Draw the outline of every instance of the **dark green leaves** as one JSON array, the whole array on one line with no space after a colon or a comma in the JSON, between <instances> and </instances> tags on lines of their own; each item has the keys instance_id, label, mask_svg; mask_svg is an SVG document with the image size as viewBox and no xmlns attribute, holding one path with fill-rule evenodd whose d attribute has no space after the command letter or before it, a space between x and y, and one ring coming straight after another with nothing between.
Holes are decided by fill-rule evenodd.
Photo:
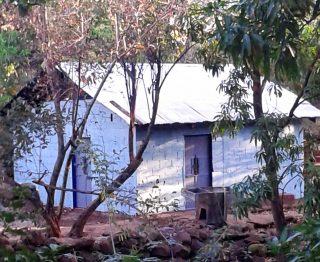
<instances>
[{"instance_id":1,"label":"dark green leaves","mask_svg":"<svg viewBox=\"0 0 320 262\"><path fill-rule=\"evenodd\" d=\"M29 10L33 7L31 6L39 5L43 4L47 2L47 0L13 0L9 0L9 2L14 4L17 5L18 10L20 15L23 16L29 15L28 14ZM0 1L0 5L2 2L4 1Z\"/></svg>"},{"instance_id":2,"label":"dark green leaves","mask_svg":"<svg viewBox=\"0 0 320 262\"><path fill-rule=\"evenodd\" d=\"M308 14L312 1L308 1L304 4L294 4L287 1L273 0L257 1L251 0L235 1L229 5L219 6L217 1L203 8L200 21L210 21L206 39L202 42L204 48L209 46L206 41L210 43L214 42L217 48L213 49L207 49L206 52L202 49L201 53L206 65L210 63L214 64L219 61L221 56L227 56L228 62L239 68L244 66L253 71L257 71L267 79L276 79L281 81L296 80L300 78L299 66L298 66L301 23L299 14ZM213 58L216 57L217 61Z\"/></svg>"},{"instance_id":3,"label":"dark green leaves","mask_svg":"<svg viewBox=\"0 0 320 262\"><path fill-rule=\"evenodd\" d=\"M249 176L239 183L235 184L232 189L234 195L233 212L237 218L241 219L248 216L249 210L252 208L256 208L260 206L261 201L268 199L270 199L271 194L271 190L264 175L259 173L249 177Z\"/></svg>"},{"instance_id":4,"label":"dark green leaves","mask_svg":"<svg viewBox=\"0 0 320 262\"><path fill-rule=\"evenodd\" d=\"M226 133L232 136L242 128L243 128L245 123L247 123L251 116L250 111L252 107L251 103L247 101L248 95L248 90L245 83L247 75L239 70L232 70L227 80L223 81L218 87L219 91L225 93L228 98L227 102L221 106L221 113L214 118L215 122L212 130L213 136L221 136Z\"/></svg>"}]
</instances>

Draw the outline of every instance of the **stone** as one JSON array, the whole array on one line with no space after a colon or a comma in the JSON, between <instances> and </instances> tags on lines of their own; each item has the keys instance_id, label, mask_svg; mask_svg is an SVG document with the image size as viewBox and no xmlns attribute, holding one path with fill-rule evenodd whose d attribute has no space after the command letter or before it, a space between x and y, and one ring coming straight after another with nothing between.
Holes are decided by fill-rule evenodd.
<instances>
[{"instance_id":1,"label":"stone","mask_svg":"<svg viewBox=\"0 0 320 262\"><path fill-rule=\"evenodd\" d=\"M235 232L239 232L243 233L249 231L250 229L248 225L247 224L241 225L243 224L232 224L228 226L228 228L235 231ZM255 228L251 225L253 224L250 224L252 227L253 230Z\"/></svg>"},{"instance_id":2,"label":"stone","mask_svg":"<svg viewBox=\"0 0 320 262\"><path fill-rule=\"evenodd\" d=\"M171 251L169 245L165 243L159 243L159 244L155 246L152 248L150 253L152 257L153 256L162 258L166 258L171 256Z\"/></svg>"},{"instance_id":3,"label":"stone","mask_svg":"<svg viewBox=\"0 0 320 262\"><path fill-rule=\"evenodd\" d=\"M190 261L185 259L184 259L180 257L177 257L177 259L176 257L174 261L177 262L181 262Z\"/></svg>"},{"instance_id":4,"label":"stone","mask_svg":"<svg viewBox=\"0 0 320 262\"><path fill-rule=\"evenodd\" d=\"M2 183L4 182L0 183L0 198L1 204L3 208L8 207L10 205L11 201L14 197L13 187L12 185L8 183Z\"/></svg>"},{"instance_id":5,"label":"stone","mask_svg":"<svg viewBox=\"0 0 320 262\"><path fill-rule=\"evenodd\" d=\"M254 231L255 229L254 224L250 223L246 223L245 227L246 227L247 230L242 232L250 231Z\"/></svg>"},{"instance_id":6,"label":"stone","mask_svg":"<svg viewBox=\"0 0 320 262\"><path fill-rule=\"evenodd\" d=\"M151 241L156 241L163 240L163 238L161 234L158 230L155 229L151 229L147 231L147 238Z\"/></svg>"},{"instance_id":7,"label":"stone","mask_svg":"<svg viewBox=\"0 0 320 262\"><path fill-rule=\"evenodd\" d=\"M191 238L195 238L200 239L199 234L199 229L197 229L193 227L194 228L188 228L186 231L190 234Z\"/></svg>"},{"instance_id":8,"label":"stone","mask_svg":"<svg viewBox=\"0 0 320 262\"><path fill-rule=\"evenodd\" d=\"M265 262L266 261L264 257L257 256L253 256L252 259L252 261L257 262Z\"/></svg>"},{"instance_id":9,"label":"stone","mask_svg":"<svg viewBox=\"0 0 320 262\"><path fill-rule=\"evenodd\" d=\"M137 247L139 245L139 241L137 239L133 238L129 238L125 239L122 243L121 241L121 246L126 247L124 248L132 249L133 247Z\"/></svg>"},{"instance_id":10,"label":"stone","mask_svg":"<svg viewBox=\"0 0 320 262\"><path fill-rule=\"evenodd\" d=\"M95 241L94 239L89 237L77 238L77 239L66 237L58 238L54 237L50 237L45 243L48 245L51 244L55 244L59 245L64 246L65 250L91 250L93 247Z\"/></svg>"},{"instance_id":11,"label":"stone","mask_svg":"<svg viewBox=\"0 0 320 262\"><path fill-rule=\"evenodd\" d=\"M184 259L188 258L191 252L191 251L190 247L180 244L175 244L173 247L173 256L176 257L184 258Z\"/></svg>"},{"instance_id":12,"label":"stone","mask_svg":"<svg viewBox=\"0 0 320 262\"><path fill-rule=\"evenodd\" d=\"M7 238L3 237L0 236L0 246L5 246L10 245L10 242Z\"/></svg>"},{"instance_id":13,"label":"stone","mask_svg":"<svg viewBox=\"0 0 320 262\"><path fill-rule=\"evenodd\" d=\"M194 238L193 240L192 238L190 249L191 247L191 252L194 253L195 253L205 245L200 241L199 240Z\"/></svg>"},{"instance_id":14,"label":"stone","mask_svg":"<svg viewBox=\"0 0 320 262\"><path fill-rule=\"evenodd\" d=\"M298 222L298 218L295 217L291 215L289 215L285 217L286 222L289 223L294 223L294 224Z\"/></svg>"},{"instance_id":15,"label":"stone","mask_svg":"<svg viewBox=\"0 0 320 262\"><path fill-rule=\"evenodd\" d=\"M170 227L163 227L161 228L160 229L160 230L162 233L163 234L167 237L170 237L174 234L175 230L174 228Z\"/></svg>"},{"instance_id":16,"label":"stone","mask_svg":"<svg viewBox=\"0 0 320 262\"><path fill-rule=\"evenodd\" d=\"M202 241L206 241L209 237L209 235L207 231L203 229L201 230L199 230L199 239Z\"/></svg>"},{"instance_id":17,"label":"stone","mask_svg":"<svg viewBox=\"0 0 320 262\"><path fill-rule=\"evenodd\" d=\"M267 249L265 245L263 244L252 244L248 246L248 251L250 252L254 255L262 257L265 257L267 253Z\"/></svg>"},{"instance_id":18,"label":"stone","mask_svg":"<svg viewBox=\"0 0 320 262\"><path fill-rule=\"evenodd\" d=\"M231 241L241 240L246 238L250 236L248 235L250 234L244 233L228 232L223 235L222 239L227 240L233 240Z\"/></svg>"},{"instance_id":19,"label":"stone","mask_svg":"<svg viewBox=\"0 0 320 262\"><path fill-rule=\"evenodd\" d=\"M263 243L264 241L264 240L261 236L257 235L249 235L248 237L244 239L245 243L248 243L249 245L252 244L256 244Z\"/></svg>"},{"instance_id":20,"label":"stone","mask_svg":"<svg viewBox=\"0 0 320 262\"><path fill-rule=\"evenodd\" d=\"M72 254L68 253L70 254L65 254L61 255L58 259L58 262L76 262L78 261L76 256Z\"/></svg>"},{"instance_id":21,"label":"stone","mask_svg":"<svg viewBox=\"0 0 320 262\"><path fill-rule=\"evenodd\" d=\"M24 236L23 242L28 245L35 246L40 246L44 245L47 239L45 233L39 230L34 230L27 232L27 233L25 237Z\"/></svg>"},{"instance_id":22,"label":"stone","mask_svg":"<svg viewBox=\"0 0 320 262\"><path fill-rule=\"evenodd\" d=\"M78 261L89 262L96 262L98 260L97 257L95 257L97 253L95 254L92 253L92 251L86 251L80 250L82 251L77 251L77 255L83 259Z\"/></svg>"},{"instance_id":23,"label":"stone","mask_svg":"<svg viewBox=\"0 0 320 262\"><path fill-rule=\"evenodd\" d=\"M175 240L180 243L184 245L191 245L191 237L189 233L184 231L181 231L177 233L175 237Z\"/></svg>"},{"instance_id":24,"label":"stone","mask_svg":"<svg viewBox=\"0 0 320 262\"><path fill-rule=\"evenodd\" d=\"M255 228L268 228L272 225L274 224L273 217L268 214L259 214L257 215L253 215L249 217L249 219L248 223L252 223L253 224Z\"/></svg>"},{"instance_id":25,"label":"stone","mask_svg":"<svg viewBox=\"0 0 320 262\"><path fill-rule=\"evenodd\" d=\"M104 254L113 254L113 250L111 238L109 235L109 237L105 237L101 236L103 237L99 237L94 241L93 248L96 251L98 251Z\"/></svg>"}]
</instances>

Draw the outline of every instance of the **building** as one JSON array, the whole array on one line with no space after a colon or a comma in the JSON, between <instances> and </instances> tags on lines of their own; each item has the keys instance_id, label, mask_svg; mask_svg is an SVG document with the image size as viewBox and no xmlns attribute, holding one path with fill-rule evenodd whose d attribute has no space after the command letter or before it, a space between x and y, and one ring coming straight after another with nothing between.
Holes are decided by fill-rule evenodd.
<instances>
[{"instance_id":1,"label":"building","mask_svg":"<svg viewBox=\"0 0 320 262\"><path fill-rule=\"evenodd\" d=\"M228 77L230 68L228 68L218 76L214 77L200 65L190 64L177 64L169 74L162 88L156 124L151 139L143 157L144 160L136 173L123 186L122 197L127 199L127 195L133 196L130 206L117 204L116 208L131 213L135 212L132 206L136 204L135 196L136 192L139 200L155 205L164 210L173 203L182 209L190 206L181 194L181 188L196 186L229 186L256 172L258 167L255 158L257 149L251 139L251 128L250 123L234 137L224 137L212 139L210 127L221 110L221 106L228 98L217 90L218 85ZM128 163L128 134L129 112L125 83L120 64L116 66L106 82L94 106L85 131L85 136L94 152L103 152L111 162L108 168L108 176L112 177ZM30 180L25 174L32 174L31 178L52 170L55 158L56 136L51 136L47 147L36 146L31 156L17 162L15 172L19 182ZM135 141L137 147L143 139L150 116L151 97L148 88L151 82L150 74L151 70L148 65L140 66L142 74L139 84L137 99ZM89 154L80 148L73 160L73 169L68 181L68 188L75 188L88 191L97 189L98 176L93 172ZM263 106L265 112L288 113L297 96L282 88L282 96L278 97L272 92L264 91ZM302 119L314 120L320 116L320 111L307 102L303 102L296 111L294 122L285 131L295 134L299 143L303 144ZM95 70L89 68L81 78L81 88L93 98L101 80L101 67L95 65ZM67 192L66 207L85 207L95 196L71 192ZM288 177L285 190L299 198L303 196L303 180L298 177L292 179ZM79 83L77 68L68 62L61 67L75 84ZM87 101L81 101L79 115L83 114ZM164 72L168 71L171 65L163 64ZM45 199L44 188L39 188L41 196ZM106 210L109 203L105 203L99 210ZM72 128L67 125L66 129L67 137ZM273 87L273 83L267 83L266 89ZM249 93L248 101L252 100Z\"/></svg>"}]
</instances>

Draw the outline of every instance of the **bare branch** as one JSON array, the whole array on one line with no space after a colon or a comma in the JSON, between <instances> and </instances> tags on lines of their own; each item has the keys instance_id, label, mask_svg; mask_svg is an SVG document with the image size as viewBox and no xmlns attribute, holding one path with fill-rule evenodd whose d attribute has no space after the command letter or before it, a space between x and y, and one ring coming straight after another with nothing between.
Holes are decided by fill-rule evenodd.
<instances>
[{"instance_id":1,"label":"bare branch","mask_svg":"<svg viewBox=\"0 0 320 262\"><path fill-rule=\"evenodd\" d=\"M101 194L97 192L97 190L90 191L86 191L74 189L67 188L56 186L52 186L54 185L47 184L42 181L36 180L31 181L35 184L40 185L48 189L53 189L61 191L70 192L75 192L85 194L95 195L99 195Z\"/></svg>"}]
</instances>

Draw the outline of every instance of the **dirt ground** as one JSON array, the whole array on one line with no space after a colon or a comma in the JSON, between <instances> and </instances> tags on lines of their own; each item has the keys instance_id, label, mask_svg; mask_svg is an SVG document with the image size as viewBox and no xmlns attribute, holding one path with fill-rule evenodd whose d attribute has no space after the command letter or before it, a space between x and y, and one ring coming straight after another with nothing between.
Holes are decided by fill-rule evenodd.
<instances>
[{"instance_id":1,"label":"dirt ground","mask_svg":"<svg viewBox=\"0 0 320 262\"><path fill-rule=\"evenodd\" d=\"M94 212L85 227L84 232L84 238L78 239L81 242L89 239L93 239L95 244L99 239L117 235L126 232L129 240L135 240L137 235L143 245L145 239L153 240L160 233L166 240L177 237L177 242L179 233L183 232L191 241L188 246L184 245L184 250L173 249L175 261L195 261L194 259L198 250L206 254L207 251L202 251L198 249L201 247L211 247L217 236L221 240L222 252L226 252L227 259L222 261L243 261L245 262L268 261L266 262L277 261L272 258L268 257L267 251L260 251L256 254L251 254L249 261L247 258L249 247L258 246L263 246L276 235L270 208L266 207L257 211L250 213L248 218L238 220L229 212L227 219L227 226L218 231L213 226L207 225L205 220L197 220L195 214L195 210L182 211L143 215L130 217L120 214L109 215L105 212ZM82 211L82 209L65 209L60 223L62 234L62 238L53 242L63 245L72 244L73 240L67 237L67 235L72 225ZM10 225L19 229L23 228L30 230L27 232L45 232L45 226L41 225L42 219L40 218L37 225L34 225L30 222L15 222L15 225ZM285 209L285 214L288 225L300 223L303 218L302 214L298 214L296 206ZM158 256L163 253L163 244L158 244L149 255ZM97 261L92 256L92 252L87 250L87 255L91 258L83 261ZM32 240L38 239L31 234ZM193 245L195 239L198 247ZM86 251L80 248L83 255ZM187 250L186 254L180 252L185 250ZM47 239L42 239L44 244ZM170 260L162 260L160 261L172 261ZM205 260L196 260L199 261L207 261Z\"/></svg>"},{"instance_id":2,"label":"dirt ground","mask_svg":"<svg viewBox=\"0 0 320 262\"><path fill-rule=\"evenodd\" d=\"M154 226L162 227L176 225L174 226L183 227L183 225L192 223L205 225L205 221L195 219L195 210L171 212L156 214L152 214L144 216L135 216L130 218L123 215L114 215L111 219L111 223L114 230L126 229L135 230L140 226L150 222ZM227 217L227 225L231 226L235 225L240 226L252 225L255 229L263 228L271 231L270 234L274 234L272 214L268 208L255 213L250 213L248 218L244 218L240 220L235 218L230 212ZM100 212L96 211L90 218L84 229L84 236L95 237L110 233L110 226L109 217L106 212ZM61 222L62 235L66 236L69 231L71 226L82 210L80 209L65 209ZM288 223L299 223L302 219L303 216L294 209L284 211Z\"/></svg>"},{"instance_id":3,"label":"dirt ground","mask_svg":"<svg viewBox=\"0 0 320 262\"><path fill-rule=\"evenodd\" d=\"M205 225L205 221L195 219L195 210L189 210L185 211L170 212L155 214L150 214L142 216L136 216L130 217L120 214L115 214L109 217L107 213L96 211L89 219L85 227L84 232L85 236L95 237L110 233L110 223L115 230L125 229L136 230L138 227L147 223L151 223L152 225L161 227L176 224L182 226L186 223L201 224ZM254 213L250 213L248 218L237 219L229 212L227 219L227 226L237 225L244 226L248 224L252 224L257 228L266 228L272 230L273 226L272 214L267 208ZM66 209L64 210L60 224L63 236L66 236L74 222L82 211L79 207L75 209ZM290 210L286 210L285 213L288 223L299 223L302 219L302 214L298 213L294 207ZM40 228L44 225L37 226L31 222L25 221L23 222L14 222L11 226L18 229L23 228L28 228L33 229ZM2 229L1 224L0 226L0 232Z\"/></svg>"}]
</instances>

